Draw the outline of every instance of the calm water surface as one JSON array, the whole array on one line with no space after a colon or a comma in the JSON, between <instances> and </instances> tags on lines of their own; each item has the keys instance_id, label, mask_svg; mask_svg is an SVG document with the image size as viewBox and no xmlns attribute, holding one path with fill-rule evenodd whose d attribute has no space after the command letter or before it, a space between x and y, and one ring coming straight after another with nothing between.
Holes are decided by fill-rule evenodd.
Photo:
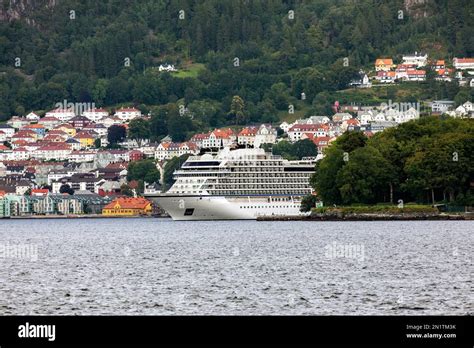
<instances>
[{"instance_id":1,"label":"calm water surface","mask_svg":"<svg viewBox=\"0 0 474 348\"><path fill-rule=\"evenodd\" d=\"M166 219L73 219L67 220L0 220L0 315L55 314L142 314L149 315L172 314L221 314L225 315L294 314L340 315L375 314L383 315L406 314L474 314L472 265L474 221L370 222L265 222L243 221L217 222L176 222Z\"/></svg>"}]
</instances>

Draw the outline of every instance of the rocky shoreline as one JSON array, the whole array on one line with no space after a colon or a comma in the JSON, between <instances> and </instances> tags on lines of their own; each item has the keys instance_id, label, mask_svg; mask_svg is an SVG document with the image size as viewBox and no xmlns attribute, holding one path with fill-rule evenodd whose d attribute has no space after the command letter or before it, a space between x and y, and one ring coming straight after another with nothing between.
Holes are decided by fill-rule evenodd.
<instances>
[{"instance_id":1,"label":"rocky shoreline","mask_svg":"<svg viewBox=\"0 0 474 348\"><path fill-rule=\"evenodd\" d=\"M305 216L269 216L257 218L257 221L401 221L424 220L474 220L474 214L470 213L451 214L435 213L356 213L358 214L352 213L345 214L339 213L334 213L315 213Z\"/></svg>"}]
</instances>

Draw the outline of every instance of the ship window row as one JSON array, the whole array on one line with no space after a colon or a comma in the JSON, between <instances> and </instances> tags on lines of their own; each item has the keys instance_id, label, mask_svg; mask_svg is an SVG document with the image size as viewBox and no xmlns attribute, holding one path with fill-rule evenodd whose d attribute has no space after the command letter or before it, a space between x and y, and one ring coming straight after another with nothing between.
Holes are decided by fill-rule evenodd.
<instances>
[{"instance_id":1,"label":"ship window row","mask_svg":"<svg viewBox=\"0 0 474 348\"><path fill-rule=\"evenodd\" d=\"M299 206L295 204L291 204L289 205L285 205L277 206L273 205L265 206L240 206L240 209L251 209L268 208L286 208L297 207Z\"/></svg>"},{"instance_id":2,"label":"ship window row","mask_svg":"<svg viewBox=\"0 0 474 348\"><path fill-rule=\"evenodd\" d=\"M275 194L275 190L241 190L243 191L235 190L228 190L214 189L210 189L207 191L211 194L218 195L231 195L229 196L241 195L245 196L246 195L270 195ZM295 190L291 191L289 190L278 192L280 194L284 194L297 196L302 195L306 195L311 193L310 189L306 190Z\"/></svg>"},{"instance_id":3,"label":"ship window row","mask_svg":"<svg viewBox=\"0 0 474 348\"><path fill-rule=\"evenodd\" d=\"M284 171L282 167L251 167L247 166L245 167L232 167L231 170L233 172L247 172L245 173L252 172L282 172Z\"/></svg>"},{"instance_id":4,"label":"ship window row","mask_svg":"<svg viewBox=\"0 0 474 348\"><path fill-rule=\"evenodd\" d=\"M237 184L241 183L245 184L262 183L274 184L287 183L293 183L297 184L298 183L302 183L307 184L309 179L305 178L296 179L292 178L257 178L255 179L248 179L250 180L242 179L223 179L219 180L219 183L226 184Z\"/></svg>"},{"instance_id":5,"label":"ship window row","mask_svg":"<svg viewBox=\"0 0 474 348\"><path fill-rule=\"evenodd\" d=\"M216 189L231 189L235 188L240 189L258 189L271 188L280 189L278 188L282 186L281 185L269 184L261 184L257 185L253 184L237 184L231 185L221 184L218 184L214 185ZM308 186L305 184L293 184L289 185L286 185L285 188L305 188Z\"/></svg>"}]
</instances>

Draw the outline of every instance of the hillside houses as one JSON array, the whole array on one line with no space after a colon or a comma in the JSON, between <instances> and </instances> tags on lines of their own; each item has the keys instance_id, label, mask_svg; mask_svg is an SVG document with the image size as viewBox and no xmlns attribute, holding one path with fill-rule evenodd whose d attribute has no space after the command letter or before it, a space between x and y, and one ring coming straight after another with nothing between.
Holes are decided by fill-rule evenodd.
<instances>
[{"instance_id":1,"label":"hillside houses","mask_svg":"<svg viewBox=\"0 0 474 348\"><path fill-rule=\"evenodd\" d=\"M197 145L191 142L176 143L170 142L162 142L157 147L154 154L154 158L160 161L173 159L171 158L181 156L185 154L196 155L199 153L199 149Z\"/></svg>"}]
</instances>

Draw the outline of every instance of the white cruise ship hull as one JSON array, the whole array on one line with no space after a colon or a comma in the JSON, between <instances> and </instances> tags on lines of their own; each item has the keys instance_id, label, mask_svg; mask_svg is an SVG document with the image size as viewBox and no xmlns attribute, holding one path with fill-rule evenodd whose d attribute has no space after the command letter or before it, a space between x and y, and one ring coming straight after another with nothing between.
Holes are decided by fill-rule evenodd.
<instances>
[{"instance_id":1,"label":"white cruise ship hull","mask_svg":"<svg viewBox=\"0 0 474 348\"><path fill-rule=\"evenodd\" d=\"M307 213L300 212L300 200L289 197L259 196L255 197L249 196L189 196L169 195L163 194L156 196L149 196L150 199L169 214L173 220L183 221L190 220L254 220L261 216L290 216L307 215Z\"/></svg>"}]
</instances>

